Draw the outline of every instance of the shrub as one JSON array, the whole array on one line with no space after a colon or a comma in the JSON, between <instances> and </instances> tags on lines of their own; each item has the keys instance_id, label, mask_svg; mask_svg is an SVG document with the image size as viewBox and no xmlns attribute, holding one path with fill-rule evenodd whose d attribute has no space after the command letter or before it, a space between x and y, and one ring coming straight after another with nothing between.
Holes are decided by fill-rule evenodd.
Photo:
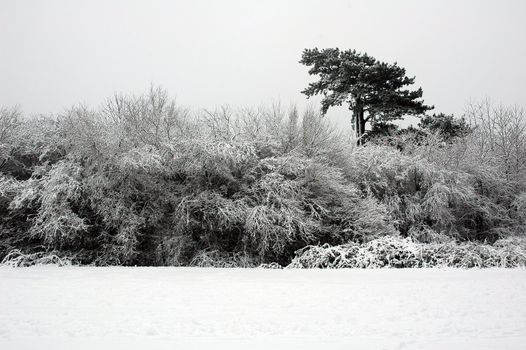
<instances>
[{"instance_id":1,"label":"shrub","mask_svg":"<svg viewBox=\"0 0 526 350\"><path fill-rule=\"evenodd\" d=\"M41 252L29 254L24 254L19 250L15 249L10 252L4 258L1 262L0 265L8 266L13 267L25 267L37 265L50 265L65 266L73 264L73 260L68 257L62 257L53 252Z\"/></svg>"},{"instance_id":2,"label":"shrub","mask_svg":"<svg viewBox=\"0 0 526 350\"><path fill-rule=\"evenodd\" d=\"M526 192L522 192L516 196L513 203L512 204L512 216L524 231L525 227L526 229Z\"/></svg>"},{"instance_id":3,"label":"shrub","mask_svg":"<svg viewBox=\"0 0 526 350\"><path fill-rule=\"evenodd\" d=\"M249 268L258 266L256 260L252 257L243 252L227 253L216 250L204 250L197 253L190 262L189 266L206 267L237 268Z\"/></svg>"},{"instance_id":4,"label":"shrub","mask_svg":"<svg viewBox=\"0 0 526 350\"><path fill-rule=\"evenodd\" d=\"M86 214L95 227L96 244L101 245L99 260L101 264L108 262L122 264L153 263L154 258L155 242L158 238L156 232L161 230L165 227L169 210L175 205L177 195L172 192L174 184L162 180L167 176L165 165L153 149L143 159L139 156L145 151L140 149L126 152L117 159L109 158L89 169L89 175L84 178L85 197L83 204L86 209Z\"/></svg>"},{"instance_id":5,"label":"shrub","mask_svg":"<svg viewBox=\"0 0 526 350\"><path fill-rule=\"evenodd\" d=\"M424 244L415 242L408 238L390 237L379 238L361 245L355 243L337 246L331 246L327 244L320 246L308 246L297 251L295 257L287 268L378 268L387 267L391 268L414 267L458 267L462 268L483 267L526 267L526 241L523 237L498 241L493 245L474 243L460 243L453 242Z\"/></svg>"},{"instance_id":6,"label":"shrub","mask_svg":"<svg viewBox=\"0 0 526 350\"><path fill-rule=\"evenodd\" d=\"M166 237L169 239L176 239L181 243L190 240L193 244L185 243L186 247L192 246L194 251L181 250L177 249L172 253L177 256L170 258L183 263L200 250L208 249L226 251L228 252L241 250L242 230L246 215L247 208L242 201L226 198L217 193L209 191L204 191L196 195L191 195L183 197L175 210L173 218L174 226L173 232Z\"/></svg>"},{"instance_id":7,"label":"shrub","mask_svg":"<svg viewBox=\"0 0 526 350\"><path fill-rule=\"evenodd\" d=\"M508 219L505 206L485 195L478 186L481 178L459 169L451 170L446 167L441 167L429 161L419 154L407 155L386 146L369 146L355 149L344 169L345 178L357 185L365 194L371 195L386 205L391 215L395 218L397 227L403 235L408 236L411 228L427 227L452 237L468 240L475 239L493 241L510 233L509 227L511 223Z\"/></svg>"},{"instance_id":8,"label":"shrub","mask_svg":"<svg viewBox=\"0 0 526 350\"><path fill-rule=\"evenodd\" d=\"M36 213L29 234L40 238L50 247L60 248L79 239L79 235L86 231L88 227L83 218L79 217L74 210L81 198L81 168L75 163L60 161L48 169L42 166L31 179L22 183L20 190L10 203L10 210L23 210L27 208L36 208Z\"/></svg>"},{"instance_id":9,"label":"shrub","mask_svg":"<svg viewBox=\"0 0 526 350\"><path fill-rule=\"evenodd\" d=\"M293 268L369 268L392 267L418 267L419 263L418 254L418 246L408 239L403 239L392 237L382 237L361 245L354 243L338 246L331 246L327 244L320 246L308 246L296 252L296 256L288 267Z\"/></svg>"}]
</instances>

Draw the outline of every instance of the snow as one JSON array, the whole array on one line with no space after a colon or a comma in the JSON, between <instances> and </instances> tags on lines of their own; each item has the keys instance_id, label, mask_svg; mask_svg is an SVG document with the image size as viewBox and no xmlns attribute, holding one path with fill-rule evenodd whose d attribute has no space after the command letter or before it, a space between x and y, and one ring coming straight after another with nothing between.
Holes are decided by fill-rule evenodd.
<instances>
[{"instance_id":1,"label":"snow","mask_svg":"<svg viewBox=\"0 0 526 350\"><path fill-rule=\"evenodd\" d=\"M453 269L309 270L219 269L182 268L67 267L42 266L29 268L0 268L0 349L202 349L423 349L526 349L526 269L457 270Z\"/></svg>"}]
</instances>

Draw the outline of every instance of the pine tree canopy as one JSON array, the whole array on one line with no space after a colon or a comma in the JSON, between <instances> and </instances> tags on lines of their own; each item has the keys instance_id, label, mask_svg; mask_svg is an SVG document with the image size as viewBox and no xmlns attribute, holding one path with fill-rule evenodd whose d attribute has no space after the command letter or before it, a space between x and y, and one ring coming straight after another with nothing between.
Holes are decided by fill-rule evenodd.
<instances>
[{"instance_id":1,"label":"pine tree canopy","mask_svg":"<svg viewBox=\"0 0 526 350\"><path fill-rule=\"evenodd\" d=\"M321 49L304 49L300 63L310 67L309 74L319 76L319 80L310 84L302 93L310 97L322 93L321 110L324 115L330 107L349 103L349 109L353 110L353 119L361 119L357 129L360 137L363 133L365 122L375 120L384 122L401 118L405 115L419 115L434 107L425 105L422 99L423 89L411 90L404 88L414 83L415 77L407 77L405 69L398 66L396 62L392 64L381 62L366 53L360 53L355 50L341 51L337 48Z\"/></svg>"}]
</instances>

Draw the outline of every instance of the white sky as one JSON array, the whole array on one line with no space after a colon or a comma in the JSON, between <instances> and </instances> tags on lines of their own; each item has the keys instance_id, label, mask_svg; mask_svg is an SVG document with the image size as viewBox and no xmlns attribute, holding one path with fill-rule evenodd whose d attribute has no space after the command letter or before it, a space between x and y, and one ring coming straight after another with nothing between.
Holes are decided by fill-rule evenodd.
<instances>
[{"instance_id":1,"label":"white sky","mask_svg":"<svg viewBox=\"0 0 526 350\"><path fill-rule=\"evenodd\" d=\"M153 83L162 85L182 104L196 109L224 104L235 106L254 106L280 99L285 106L294 101L301 107L307 102L300 92L311 79L306 68L298 63L303 48L328 47L353 48L389 62L396 61L411 75L416 75L416 87L423 87L425 103L435 105L437 112L461 114L469 99L490 97L495 101L526 106L526 1L518 0L424 0L299 0L295 1L279 0L251 1L247 0L195 1L35 0L0 0L0 105L20 104L26 113L58 113L78 102L96 106L115 92L143 93ZM347 124L349 113L345 108L329 112L330 119Z\"/></svg>"}]
</instances>

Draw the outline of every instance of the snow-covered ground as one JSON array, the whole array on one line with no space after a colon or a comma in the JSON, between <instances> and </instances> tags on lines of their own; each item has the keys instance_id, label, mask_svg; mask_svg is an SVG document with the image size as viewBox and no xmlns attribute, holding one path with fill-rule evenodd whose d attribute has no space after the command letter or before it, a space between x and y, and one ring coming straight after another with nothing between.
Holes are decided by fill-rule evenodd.
<instances>
[{"instance_id":1,"label":"snow-covered ground","mask_svg":"<svg viewBox=\"0 0 526 350\"><path fill-rule=\"evenodd\" d=\"M91 349L298 349L526 349L526 269L453 270L423 269L389 270L280 270L244 269L47 267L17 268L1 267L0 272L0 349Z\"/></svg>"}]
</instances>

